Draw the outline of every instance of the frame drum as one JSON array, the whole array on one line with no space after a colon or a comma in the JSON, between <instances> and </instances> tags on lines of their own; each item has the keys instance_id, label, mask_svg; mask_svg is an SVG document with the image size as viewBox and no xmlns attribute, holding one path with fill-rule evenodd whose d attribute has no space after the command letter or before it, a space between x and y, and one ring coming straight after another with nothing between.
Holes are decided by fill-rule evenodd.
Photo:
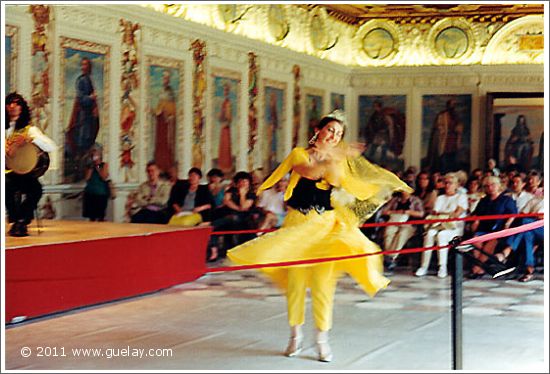
<instances>
[{"instance_id":1,"label":"frame drum","mask_svg":"<svg viewBox=\"0 0 550 374\"><path fill-rule=\"evenodd\" d=\"M28 174L32 172L31 176L40 177L45 173L49 166L49 157L47 153L42 151L42 150L32 143L27 143L17 148L14 156L10 157L6 155L6 168L17 174L24 175Z\"/></svg>"}]
</instances>

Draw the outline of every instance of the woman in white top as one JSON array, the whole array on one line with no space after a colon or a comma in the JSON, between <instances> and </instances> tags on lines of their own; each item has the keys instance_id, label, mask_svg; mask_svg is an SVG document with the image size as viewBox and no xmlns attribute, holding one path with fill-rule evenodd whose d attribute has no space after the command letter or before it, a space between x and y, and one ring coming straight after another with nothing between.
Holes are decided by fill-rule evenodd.
<instances>
[{"instance_id":1,"label":"woman in white top","mask_svg":"<svg viewBox=\"0 0 550 374\"><path fill-rule=\"evenodd\" d=\"M466 194L457 193L458 182L457 177L451 173L447 173L444 178L445 193L437 197L432 215L448 218L460 218L465 216L468 208L468 200ZM464 221L454 221L456 222L435 223L429 226L425 235L423 247L432 247L437 238L437 246L445 246L456 236L462 236L464 228ZM447 277L447 267L448 249L440 249L438 252L439 269L437 275L441 278ZM415 272L416 276L423 276L427 274L431 258L432 250L422 252L421 267Z\"/></svg>"}]
</instances>

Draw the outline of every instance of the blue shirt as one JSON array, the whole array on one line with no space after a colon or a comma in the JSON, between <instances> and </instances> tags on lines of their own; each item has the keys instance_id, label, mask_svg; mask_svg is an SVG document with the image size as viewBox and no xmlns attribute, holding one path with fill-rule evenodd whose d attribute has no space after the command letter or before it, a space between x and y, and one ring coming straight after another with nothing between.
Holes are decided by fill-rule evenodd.
<instances>
[{"instance_id":1,"label":"blue shirt","mask_svg":"<svg viewBox=\"0 0 550 374\"><path fill-rule=\"evenodd\" d=\"M480 200L475 210L471 215L475 216L510 214L517 214L518 212L516 203L511 197L501 193L495 200L491 200L489 196L486 196ZM481 220L477 231L484 232L490 232L502 230L506 219L500 219L498 220Z\"/></svg>"}]
</instances>

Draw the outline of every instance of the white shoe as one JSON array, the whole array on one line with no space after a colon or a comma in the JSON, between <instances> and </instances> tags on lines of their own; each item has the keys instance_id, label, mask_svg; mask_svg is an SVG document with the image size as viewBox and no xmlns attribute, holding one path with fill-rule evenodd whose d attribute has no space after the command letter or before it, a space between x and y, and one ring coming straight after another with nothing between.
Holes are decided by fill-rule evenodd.
<instances>
[{"instance_id":1,"label":"white shoe","mask_svg":"<svg viewBox=\"0 0 550 374\"><path fill-rule=\"evenodd\" d=\"M446 267L442 266L440 266L438 271L437 275L439 278L443 278L447 277L448 273Z\"/></svg>"},{"instance_id":2,"label":"white shoe","mask_svg":"<svg viewBox=\"0 0 550 374\"><path fill-rule=\"evenodd\" d=\"M423 267L419 267L421 268L418 268L415 274L418 277L422 277L426 275L428 271L428 268Z\"/></svg>"},{"instance_id":3,"label":"white shoe","mask_svg":"<svg viewBox=\"0 0 550 374\"><path fill-rule=\"evenodd\" d=\"M285 356L289 357L293 357L297 355L302 351L303 347L303 336L299 336L295 337L290 337L288 345L284 353Z\"/></svg>"},{"instance_id":4,"label":"white shoe","mask_svg":"<svg viewBox=\"0 0 550 374\"><path fill-rule=\"evenodd\" d=\"M318 341L317 344L318 356L318 360L322 362L331 362L333 358L333 356L330 345L329 345L328 341Z\"/></svg>"}]
</instances>

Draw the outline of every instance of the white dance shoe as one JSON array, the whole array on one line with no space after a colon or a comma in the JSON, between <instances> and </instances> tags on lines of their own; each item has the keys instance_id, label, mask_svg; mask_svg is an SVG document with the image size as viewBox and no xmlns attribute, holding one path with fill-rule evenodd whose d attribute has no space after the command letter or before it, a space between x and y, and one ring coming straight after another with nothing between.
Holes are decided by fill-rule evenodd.
<instances>
[{"instance_id":1,"label":"white dance shoe","mask_svg":"<svg viewBox=\"0 0 550 374\"><path fill-rule=\"evenodd\" d=\"M418 277L422 277L426 275L428 271L428 268L423 267L419 267L421 268L418 268L415 274Z\"/></svg>"},{"instance_id":2,"label":"white dance shoe","mask_svg":"<svg viewBox=\"0 0 550 374\"><path fill-rule=\"evenodd\" d=\"M297 336L295 337L290 337L288 345L284 353L285 356L289 357L293 357L297 355L302 351L303 347L303 336Z\"/></svg>"},{"instance_id":3,"label":"white dance shoe","mask_svg":"<svg viewBox=\"0 0 550 374\"><path fill-rule=\"evenodd\" d=\"M333 356L330 345L329 345L328 341L319 341L315 344L317 345L318 356L318 360L322 362L331 362L333 358Z\"/></svg>"}]
</instances>

